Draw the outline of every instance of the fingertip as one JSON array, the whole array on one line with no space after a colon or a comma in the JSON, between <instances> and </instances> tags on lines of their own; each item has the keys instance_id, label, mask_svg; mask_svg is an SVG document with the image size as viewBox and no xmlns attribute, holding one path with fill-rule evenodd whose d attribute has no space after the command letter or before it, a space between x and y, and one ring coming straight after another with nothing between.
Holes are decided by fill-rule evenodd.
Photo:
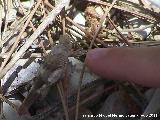
<instances>
[{"instance_id":1,"label":"fingertip","mask_svg":"<svg viewBox=\"0 0 160 120\"><path fill-rule=\"evenodd\" d=\"M127 81L133 82L139 84L147 86L152 86L156 87L159 86L160 81L159 83L160 74L159 76L160 66L159 61L160 57L158 53L160 48L97 48L99 49L94 49L89 51L86 56L86 64L91 71L100 76L103 78L114 80Z\"/></svg>"},{"instance_id":2,"label":"fingertip","mask_svg":"<svg viewBox=\"0 0 160 120\"><path fill-rule=\"evenodd\" d=\"M86 58L86 62L89 62L96 57L96 51L99 49L91 49L93 50L89 50L87 53Z\"/></svg>"},{"instance_id":3,"label":"fingertip","mask_svg":"<svg viewBox=\"0 0 160 120\"><path fill-rule=\"evenodd\" d=\"M106 74L108 69L106 66L107 66L107 57L109 49L103 48L95 48L97 49L93 49L88 52L86 56L85 62L87 66L90 70L96 74L101 76L101 77L105 76L103 75Z\"/></svg>"},{"instance_id":4,"label":"fingertip","mask_svg":"<svg viewBox=\"0 0 160 120\"><path fill-rule=\"evenodd\" d=\"M86 56L86 57L85 61L87 66L91 69L97 66L96 63L97 61L98 63L100 58L101 59L104 49L102 48L97 48L95 49L89 50Z\"/></svg>"},{"instance_id":5,"label":"fingertip","mask_svg":"<svg viewBox=\"0 0 160 120\"><path fill-rule=\"evenodd\" d=\"M87 67L94 73L104 78L109 79L115 79L119 78L119 77L123 79L123 75L120 74L123 72L123 66L124 62L123 62L122 58L124 51L123 49L115 48L97 48L92 50L91 50L87 53L85 62L86 62ZM127 52L127 49L126 50Z\"/></svg>"}]
</instances>

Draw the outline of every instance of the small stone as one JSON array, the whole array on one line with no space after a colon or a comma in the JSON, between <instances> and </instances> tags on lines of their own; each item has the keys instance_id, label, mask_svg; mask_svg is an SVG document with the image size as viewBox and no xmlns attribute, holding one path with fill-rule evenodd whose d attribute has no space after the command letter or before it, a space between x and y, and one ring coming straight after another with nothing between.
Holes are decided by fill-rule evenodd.
<instances>
[{"instance_id":1,"label":"small stone","mask_svg":"<svg viewBox=\"0 0 160 120\"><path fill-rule=\"evenodd\" d=\"M150 89L145 92L145 96L148 101L150 101L151 100L153 95L154 95L155 90L156 89L152 88Z\"/></svg>"},{"instance_id":2,"label":"small stone","mask_svg":"<svg viewBox=\"0 0 160 120\"><path fill-rule=\"evenodd\" d=\"M128 111L129 111L127 108L126 103L122 100L121 95L124 94L120 91L118 91L113 93L106 99L106 100L99 111L98 110L97 115L98 115L100 116L95 119L98 120L124 120L124 119L122 116L121 118L117 116L113 117L109 117L108 115L128 115ZM104 117L105 116L107 117Z\"/></svg>"},{"instance_id":3,"label":"small stone","mask_svg":"<svg viewBox=\"0 0 160 120\"><path fill-rule=\"evenodd\" d=\"M160 35L155 35L154 38L154 40L159 41L160 41Z\"/></svg>"}]
</instances>

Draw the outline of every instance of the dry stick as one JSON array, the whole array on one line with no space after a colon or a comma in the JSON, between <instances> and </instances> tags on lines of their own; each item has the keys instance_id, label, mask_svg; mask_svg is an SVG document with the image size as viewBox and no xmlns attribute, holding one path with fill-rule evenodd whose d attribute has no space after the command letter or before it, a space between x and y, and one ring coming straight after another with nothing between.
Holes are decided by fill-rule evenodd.
<instances>
[{"instance_id":1,"label":"dry stick","mask_svg":"<svg viewBox=\"0 0 160 120\"><path fill-rule=\"evenodd\" d=\"M64 111L66 108L66 113L69 117L68 113L69 115L68 110L68 88L66 87L68 84L68 80L69 79L64 79L64 83L63 81L65 87L64 88L64 89L63 88L62 81L60 81L61 84L64 97L65 106L63 107L65 107ZM66 28L66 21L65 10L65 6L62 11L62 23L63 35L67 34L66 33L66 30L65 32ZM67 71L67 69L64 70ZM66 76L64 77L66 78ZM67 67L66 66L66 68L67 68ZM64 90L65 89L65 92ZM66 119L67 119L67 118L66 117ZM68 119L69 119L69 118L68 117Z\"/></svg>"},{"instance_id":2,"label":"dry stick","mask_svg":"<svg viewBox=\"0 0 160 120\"><path fill-rule=\"evenodd\" d=\"M4 23L5 23L3 32L2 36L2 40L4 35L5 37L5 33L7 30L8 22L7 22L8 8L8 1L7 0L3 0L4 6L4 12L5 14L4 19ZM7 2L6 3L6 1L7 1Z\"/></svg>"},{"instance_id":3,"label":"dry stick","mask_svg":"<svg viewBox=\"0 0 160 120\"><path fill-rule=\"evenodd\" d=\"M80 95L80 91L83 77L85 69L85 63L84 63L81 74L80 74L79 87L78 85L77 96L76 107L75 120L78 120L79 109Z\"/></svg>"},{"instance_id":4,"label":"dry stick","mask_svg":"<svg viewBox=\"0 0 160 120\"><path fill-rule=\"evenodd\" d=\"M109 16L108 15L109 22L116 30L119 35L120 35L122 39L122 43L123 42L125 43L129 46L133 45L129 42L128 41L123 35L117 28L113 21L111 20Z\"/></svg>"},{"instance_id":5,"label":"dry stick","mask_svg":"<svg viewBox=\"0 0 160 120\"><path fill-rule=\"evenodd\" d=\"M62 13L62 22L63 30L63 34L64 36L66 32L65 31L65 23L66 25L65 20L66 20L65 17L65 8L63 8Z\"/></svg>"},{"instance_id":6,"label":"dry stick","mask_svg":"<svg viewBox=\"0 0 160 120\"><path fill-rule=\"evenodd\" d=\"M71 31L69 32L75 36L78 36L75 34L79 34L80 36L84 36L84 34L80 31L76 29L75 29L71 26L70 25L66 25L66 30L69 31ZM72 33L72 31L73 31L73 32Z\"/></svg>"},{"instance_id":7,"label":"dry stick","mask_svg":"<svg viewBox=\"0 0 160 120\"><path fill-rule=\"evenodd\" d=\"M87 35L92 38L93 38L93 34L92 36L88 31L84 29L79 25L72 20L68 17L66 17L66 20L70 22L79 29ZM100 43L104 46L108 46L106 45L105 44L105 43L99 39L97 38L96 37L96 41Z\"/></svg>"},{"instance_id":8,"label":"dry stick","mask_svg":"<svg viewBox=\"0 0 160 120\"><path fill-rule=\"evenodd\" d=\"M44 46L42 41L40 41L40 44L42 48L43 52L46 57L47 53L47 52ZM30 25L32 28L35 33L35 31L36 29L31 21L30 20Z\"/></svg>"},{"instance_id":9,"label":"dry stick","mask_svg":"<svg viewBox=\"0 0 160 120\"><path fill-rule=\"evenodd\" d=\"M143 5L143 0L138 0L140 5L142 5L143 7L144 3Z\"/></svg>"},{"instance_id":10,"label":"dry stick","mask_svg":"<svg viewBox=\"0 0 160 120\"><path fill-rule=\"evenodd\" d=\"M82 105L86 103L91 100L92 100L102 94L109 91L113 90L115 88L114 84L113 86L108 87L100 91L99 91L92 95L87 97L87 98L82 101L81 101L79 105ZM73 106L69 108L69 112L75 109L77 107Z\"/></svg>"},{"instance_id":11,"label":"dry stick","mask_svg":"<svg viewBox=\"0 0 160 120\"><path fill-rule=\"evenodd\" d=\"M0 46L1 48L2 40L2 30L1 32L2 28L2 14L0 14ZM2 11L2 5L0 5L0 11Z\"/></svg>"},{"instance_id":12,"label":"dry stick","mask_svg":"<svg viewBox=\"0 0 160 120\"><path fill-rule=\"evenodd\" d=\"M62 2L54 8L44 20L38 27L34 33L29 37L31 38L28 38L28 40L15 55L14 58L11 59L11 60L6 66L0 74L0 80L17 61L32 44L36 38L40 35L47 26L52 23L52 22L60 12L65 5L68 0L62 0Z\"/></svg>"},{"instance_id":13,"label":"dry stick","mask_svg":"<svg viewBox=\"0 0 160 120\"><path fill-rule=\"evenodd\" d=\"M42 48L43 52L46 57L47 53L47 52L42 41L40 41L40 44Z\"/></svg>"},{"instance_id":14,"label":"dry stick","mask_svg":"<svg viewBox=\"0 0 160 120\"><path fill-rule=\"evenodd\" d=\"M2 44L2 36L1 32L2 22L2 14L0 14L0 48ZM3 102L0 101L0 107L1 117L3 113L2 114L3 108ZM2 90L1 81L0 82L0 88L1 92L0 92L2 95ZM2 11L2 5L0 5L0 11Z\"/></svg>"},{"instance_id":15,"label":"dry stick","mask_svg":"<svg viewBox=\"0 0 160 120\"><path fill-rule=\"evenodd\" d=\"M51 45L52 47L54 43L52 38L51 35L51 30L49 30L48 33L48 34L49 41ZM45 0L44 3L46 5L52 9L54 9L54 6L51 5L48 0Z\"/></svg>"},{"instance_id":16,"label":"dry stick","mask_svg":"<svg viewBox=\"0 0 160 120\"><path fill-rule=\"evenodd\" d=\"M66 20L73 24L75 26L83 32L90 37L93 37L88 31L84 29L79 25L73 21L73 20L68 17L66 17ZM100 43L104 46L106 47L108 45L104 45L106 44L102 41L98 39L95 40ZM46 3L47 6L53 9L54 7L52 5L48 5L48 3ZM45 0L47 1L49 0Z\"/></svg>"},{"instance_id":17,"label":"dry stick","mask_svg":"<svg viewBox=\"0 0 160 120\"><path fill-rule=\"evenodd\" d=\"M64 94L62 92L62 88L63 88L62 84L58 83L57 82L57 87L60 95L63 107L66 119L67 120L69 120L69 117L67 108L64 100L65 98L64 99ZM61 81L60 80L60 82L61 82Z\"/></svg>"},{"instance_id":18,"label":"dry stick","mask_svg":"<svg viewBox=\"0 0 160 120\"><path fill-rule=\"evenodd\" d=\"M54 9L54 8L50 3L48 0L45 0L44 3L49 7L52 9Z\"/></svg>"},{"instance_id":19,"label":"dry stick","mask_svg":"<svg viewBox=\"0 0 160 120\"><path fill-rule=\"evenodd\" d=\"M45 9L43 8L45 8L44 4L44 0L43 0L40 7L42 9L40 10L42 15L43 15L43 18L45 18L47 14L45 13Z\"/></svg>"},{"instance_id":20,"label":"dry stick","mask_svg":"<svg viewBox=\"0 0 160 120\"><path fill-rule=\"evenodd\" d=\"M145 8L151 9L150 3L149 3L145 0L138 0L141 6L143 6Z\"/></svg>"},{"instance_id":21,"label":"dry stick","mask_svg":"<svg viewBox=\"0 0 160 120\"><path fill-rule=\"evenodd\" d=\"M42 48L43 52L46 57L47 53L44 46L42 41L40 41L40 44ZM31 21L29 23L31 27L33 30L34 32L36 29ZM26 13L25 10L22 5L20 6L23 11L23 13Z\"/></svg>"},{"instance_id":22,"label":"dry stick","mask_svg":"<svg viewBox=\"0 0 160 120\"><path fill-rule=\"evenodd\" d=\"M1 94L0 95L0 99L4 102L5 102L9 105L16 111L17 111L18 107L6 98Z\"/></svg>"},{"instance_id":23,"label":"dry stick","mask_svg":"<svg viewBox=\"0 0 160 120\"><path fill-rule=\"evenodd\" d=\"M130 13L138 17L148 20L152 22L156 22L156 19L153 17L147 16L146 14L140 13L136 11L132 11L126 8L115 5L113 7L117 9L125 12ZM89 1L90 2L99 4L105 6L112 6L110 5L112 4L101 1L97 0L86 0L84 1Z\"/></svg>"},{"instance_id":24,"label":"dry stick","mask_svg":"<svg viewBox=\"0 0 160 120\"><path fill-rule=\"evenodd\" d=\"M113 0L113 1L110 7L108 9L107 6L104 14L100 20L100 23L96 31L95 30L95 35L94 35L89 47L89 49L91 49L94 43L94 41L95 41L98 34L102 26L105 19L109 12L112 8L116 2L118 0ZM81 74L78 88L77 95L76 111L75 120L78 120L79 104L80 98L80 91L83 77L85 69L85 63L84 63Z\"/></svg>"},{"instance_id":25,"label":"dry stick","mask_svg":"<svg viewBox=\"0 0 160 120\"><path fill-rule=\"evenodd\" d=\"M0 95L0 100L7 103L9 105L17 112L17 106L11 102L1 94ZM4 116L3 115L3 104L1 104L1 116L0 117Z\"/></svg>"},{"instance_id":26,"label":"dry stick","mask_svg":"<svg viewBox=\"0 0 160 120\"><path fill-rule=\"evenodd\" d=\"M64 87L63 86L62 81L61 79L59 83L57 83L61 86L60 87L63 97L62 101L66 104L63 105L65 116L66 116L66 120L70 119L69 118L69 114L68 110L67 101L65 97Z\"/></svg>"},{"instance_id":27,"label":"dry stick","mask_svg":"<svg viewBox=\"0 0 160 120\"><path fill-rule=\"evenodd\" d=\"M8 8L7 10L7 5L5 0L3 0L4 6L4 13L5 11L4 22L5 22L4 29L2 36L2 40L3 39L3 35L4 35L7 29L7 25L8 25L7 21L7 17L8 11L7 12ZM0 112L1 118L2 120L3 112L3 103L0 99ZM1 84L1 80L0 82L0 94L2 94L3 93ZM1 14L1 13L0 12L0 14ZM1 28L0 27L0 29L1 29Z\"/></svg>"},{"instance_id":28,"label":"dry stick","mask_svg":"<svg viewBox=\"0 0 160 120\"><path fill-rule=\"evenodd\" d=\"M3 102L4 101L0 100L0 115L3 116ZM0 95L4 94L3 93L1 84L1 80L0 82Z\"/></svg>"},{"instance_id":29,"label":"dry stick","mask_svg":"<svg viewBox=\"0 0 160 120\"><path fill-rule=\"evenodd\" d=\"M10 34L6 36L3 40L3 44L5 44L13 35L14 37L14 33L15 35L17 31L18 32L19 28L20 30L22 25L24 26L24 24L23 23L27 20L29 16L29 12L27 12L27 13L24 17L17 21L19 22L15 25L14 23L14 27L15 26L11 31Z\"/></svg>"},{"instance_id":30,"label":"dry stick","mask_svg":"<svg viewBox=\"0 0 160 120\"><path fill-rule=\"evenodd\" d=\"M142 27L140 28L127 29L119 30L121 32L136 32L145 30L145 29L154 27L157 23L153 23L155 24L150 24Z\"/></svg>"},{"instance_id":31,"label":"dry stick","mask_svg":"<svg viewBox=\"0 0 160 120\"><path fill-rule=\"evenodd\" d=\"M87 38L86 36L85 37L81 30L81 32L76 29L75 29L71 26L72 25L66 24L66 31L67 31L67 33L71 34L76 37L77 35L75 33L79 34L79 35L84 36L85 38ZM89 46L87 43L83 42L83 44L85 44L87 46L87 49ZM60 23L57 23L61 27L61 24ZM71 31L74 31L74 32ZM75 32L75 33L74 33ZM94 44L95 45L95 44Z\"/></svg>"},{"instance_id":32,"label":"dry stick","mask_svg":"<svg viewBox=\"0 0 160 120\"><path fill-rule=\"evenodd\" d=\"M5 60L2 65L0 69L0 71L1 73L3 69L7 63L11 56L18 44L20 40L22 35L23 35L23 33L28 25L33 16L40 4L42 0L39 0L32 12L30 14L28 19L24 25L24 26L21 31L19 35L15 41L15 42L12 47L9 53L8 54L7 58Z\"/></svg>"},{"instance_id":33,"label":"dry stick","mask_svg":"<svg viewBox=\"0 0 160 120\"><path fill-rule=\"evenodd\" d=\"M51 34L51 30L48 30L47 35L48 35L48 39L50 43L51 46L53 46L53 40ZM54 8L48 1L49 0L44 0L44 4L51 8L51 9L55 9Z\"/></svg>"},{"instance_id":34,"label":"dry stick","mask_svg":"<svg viewBox=\"0 0 160 120\"><path fill-rule=\"evenodd\" d=\"M48 33L48 38L51 46L53 46L54 43L51 35L51 30L48 30L47 35Z\"/></svg>"}]
</instances>

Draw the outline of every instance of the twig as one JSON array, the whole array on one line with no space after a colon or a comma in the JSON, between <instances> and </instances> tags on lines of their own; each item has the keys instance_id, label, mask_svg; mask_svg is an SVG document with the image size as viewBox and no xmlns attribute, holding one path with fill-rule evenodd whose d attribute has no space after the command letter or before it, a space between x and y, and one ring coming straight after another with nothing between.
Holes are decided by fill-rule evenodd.
<instances>
[{"instance_id":1,"label":"twig","mask_svg":"<svg viewBox=\"0 0 160 120\"><path fill-rule=\"evenodd\" d=\"M15 79L18 75L18 73L22 70L22 66L18 66L15 71L11 74L7 80L2 86L2 93L4 96L7 92L9 88Z\"/></svg>"},{"instance_id":2,"label":"twig","mask_svg":"<svg viewBox=\"0 0 160 120\"><path fill-rule=\"evenodd\" d=\"M0 12L0 48L2 45L2 36L1 32L2 22L2 14ZM0 101L0 111L1 117L3 114L3 103L4 102ZM1 81L0 82L0 94L2 94L2 90ZM2 11L2 5L0 5L0 11Z\"/></svg>"},{"instance_id":3,"label":"twig","mask_svg":"<svg viewBox=\"0 0 160 120\"><path fill-rule=\"evenodd\" d=\"M75 116L75 120L78 120L79 110L80 94L80 91L83 77L85 70L85 65L84 63L81 74L80 74L79 87L78 85L77 95L76 108Z\"/></svg>"},{"instance_id":4,"label":"twig","mask_svg":"<svg viewBox=\"0 0 160 120\"><path fill-rule=\"evenodd\" d=\"M83 32L87 35L92 38L93 37L88 31L84 29L79 25L73 21L73 20L68 17L64 18L71 23ZM97 38L96 41L100 43L104 46L107 47L107 45L105 45L105 43ZM45 5L49 5L47 6L53 9L54 7L47 4ZM73 5L75 2L74 0L74 2ZM49 0L45 0L47 1Z\"/></svg>"},{"instance_id":5,"label":"twig","mask_svg":"<svg viewBox=\"0 0 160 120\"><path fill-rule=\"evenodd\" d=\"M48 30L47 34L48 32L48 38L51 46L53 46L54 43L52 38L51 35L51 30Z\"/></svg>"},{"instance_id":6,"label":"twig","mask_svg":"<svg viewBox=\"0 0 160 120\"><path fill-rule=\"evenodd\" d=\"M64 18L71 23L83 32L87 35L92 38L93 37L88 31L84 29L79 25L73 21L73 20L68 17ZM107 46L104 42L97 38L96 41L100 43L104 46L107 47ZM53 9L54 7L51 5L46 4L47 6ZM47 1L49 0L45 0ZM74 2L75 2L75 1L74 0ZM74 3L73 2L73 4L74 4ZM95 44L95 46L96 46L96 45Z\"/></svg>"},{"instance_id":7,"label":"twig","mask_svg":"<svg viewBox=\"0 0 160 120\"><path fill-rule=\"evenodd\" d=\"M68 17L66 17L66 20L70 22L79 29L87 35L92 38L93 38L93 34L92 36L88 31L84 29L79 25L72 20ZM107 46L104 42L97 38L96 37L96 41L100 43L104 46L107 47Z\"/></svg>"},{"instance_id":8,"label":"twig","mask_svg":"<svg viewBox=\"0 0 160 120\"><path fill-rule=\"evenodd\" d=\"M151 24L144 26L140 28L127 29L119 30L121 32L136 32L144 30L148 28L154 27L156 24L155 22L155 24Z\"/></svg>"},{"instance_id":9,"label":"twig","mask_svg":"<svg viewBox=\"0 0 160 120\"><path fill-rule=\"evenodd\" d=\"M4 6L4 14L5 12L4 21L5 25L4 26L4 30L2 36L2 40L3 38L4 35L5 37L5 33L7 29L7 25L8 25L7 21L8 7L8 3L5 2L8 0L3 0Z\"/></svg>"},{"instance_id":10,"label":"twig","mask_svg":"<svg viewBox=\"0 0 160 120\"><path fill-rule=\"evenodd\" d=\"M151 9L151 7L149 3L145 0L139 0L139 3L146 8Z\"/></svg>"},{"instance_id":11,"label":"twig","mask_svg":"<svg viewBox=\"0 0 160 120\"><path fill-rule=\"evenodd\" d=\"M19 30L23 27L21 26L24 26L24 22L28 19L29 15L30 12L27 12L24 17L20 19L16 25L13 26L15 26L14 29L13 28L9 35L4 38L3 40L3 44L9 40L12 36L14 36L15 33L19 31L17 30Z\"/></svg>"},{"instance_id":12,"label":"twig","mask_svg":"<svg viewBox=\"0 0 160 120\"><path fill-rule=\"evenodd\" d=\"M51 24L56 17L60 12L64 6L65 6L68 1L69 0L62 0L62 2L54 8L44 20L38 27L34 33L30 36L30 39L29 37L27 43L23 45L19 51L15 54L14 58L11 59L11 60L6 66L0 74L0 79L7 73L5 72L9 72L8 71L17 61L32 44L34 40L38 37L49 24Z\"/></svg>"},{"instance_id":13,"label":"twig","mask_svg":"<svg viewBox=\"0 0 160 120\"><path fill-rule=\"evenodd\" d=\"M53 42L54 43L52 38L51 35L51 30L48 30L48 38L51 46L53 46ZM44 0L44 4L46 5L52 9L54 9L54 6L51 5L48 0Z\"/></svg>"},{"instance_id":14,"label":"twig","mask_svg":"<svg viewBox=\"0 0 160 120\"><path fill-rule=\"evenodd\" d=\"M44 0L43 0L40 6L41 8L41 13L43 16L43 18L45 18L47 14L45 12Z\"/></svg>"},{"instance_id":15,"label":"twig","mask_svg":"<svg viewBox=\"0 0 160 120\"><path fill-rule=\"evenodd\" d=\"M89 49L91 49L94 43L94 41L95 41L98 34L102 26L105 19L109 12L112 8L116 2L118 0L113 0L113 1L110 7L108 9L107 6L104 14L100 20L100 23L95 33L95 35L94 35L89 47ZM76 109L75 120L78 120L79 107L80 95L80 91L83 77L85 69L85 63L84 63L80 78L78 89L77 94L77 98Z\"/></svg>"},{"instance_id":16,"label":"twig","mask_svg":"<svg viewBox=\"0 0 160 120\"><path fill-rule=\"evenodd\" d=\"M42 48L44 55L47 55L47 53L44 46L42 41L40 41L40 44ZM29 21L29 23L34 32L35 32L36 29L33 24L32 21ZM23 13L26 13L24 8L23 7L22 5L21 8L23 11ZM42 3L42 2L41 1L41 3ZM44 7L44 6L43 5L43 7ZM45 12L44 11L44 13L45 13Z\"/></svg>"},{"instance_id":17,"label":"twig","mask_svg":"<svg viewBox=\"0 0 160 120\"><path fill-rule=\"evenodd\" d=\"M46 57L47 53L47 52L44 46L42 41L40 41L40 44L42 48L43 52ZM36 29L31 21L30 22L31 28L32 28L35 33L35 31ZM40 39L39 36L38 39Z\"/></svg>"},{"instance_id":18,"label":"twig","mask_svg":"<svg viewBox=\"0 0 160 120\"><path fill-rule=\"evenodd\" d=\"M2 26L2 14L0 14L0 47L2 43L2 30L1 32ZM0 11L2 11L2 5L0 5Z\"/></svg>"},{"instance_id":19,"label":"twig","mask_svg":"<svg viewBox=\"0 0 160 120\"><path fill-rule=\"evenodd\" d=\"M80 36L84 36L84 34L81 31L78 30L73 28L72 26L69 25L66 25L66 30L70 31L71 34L73 34L74 36L78 36L76 34L79 34ZM75 34L75 33L77 33ZM73 31L73 32L72 32Z\"/></svg>"},{"instance_id":20,"label":"twig","mask_svg":"<svg viewBox=\"0 0 160 120\"><path fill-rule=\"evenodd\" d=\"M17 110L17 106L11 102L1 94L0 95L0 99L4 102L5 102L11 106L16 112Z\"/></svg>"},{"instance_id":21,"label":"twig","mask_svg":"<svg viewBox=\"0 0 160 120\"><path fill-rule=\"evenodd\" d=\"M52 9L54 9L54 8L50 3L48 0L44 0L44 3L49 7Z\"/></svg>"},{"instance_id":22,"label":"twig","mask_svg":"<svg viewBox=\"0 0 160 120\"><path fill-rule=\"evenodd\" d=\"M116 5L113 6L113 7L119 10L129 13L131 13L131 14L136 16L142 19L143 18L145 20L147 20L151 22L155 22L156 20L156 18L154 17L149 16L145 14L137 12L138 11L132 11L126 8L121 7ZM112 4L108 3L98 0L83 0L85 1L89 1L90 2L99 4L105 6L112 6L110 5Z\"/></svg>"},{"instance_id":23,"label":"twig","mask_svg":"<svg viewBox=\"0 0 160 120\"><path fill-rule=\"evenodd\" d=\"M62 88L63 88L62 84L58 83L57 82L57 87L60 95L63 107L66 119L67 120L69 120L69 117L67 108L64 95L62 92L63 91ZM60 82L61 82L61 81L60 80Z\"/></svg>"},{"instance_id":24,"label":"twig","mask_svg":"<svg viewBox=\"0 0 160 120\"><path fill-rule=\"evenodd\" d=\"M117 28L113 21L111 20L109 16L108 15L109 22L116 30L119 35L121 36L122 40L122 42L126 43L128 46L131 46L132 44L128 42L128 41L123 35Z\"/></svg>"},{"instance_id":25,"label":"twig","mask_svg":"<svg viewBox=\"0 0 160 120\"><path fill-rule=\"evenodd\" d=\"M61 91L63 96L63 100L65 104L64 105L64 109L66 116L66 120L69 119L68 105L68 98L67 93L68 93L65 89L66 86L64 85L64 81L60 80L59 84L60 84ZM66 80L65 77L64 80ZM66 99L66 97L67 97L67 98Z\"/></svg>"},{"instance_id":26,"label":"twig","mask_svg":"<svg viewBox=\"0 0 160 120\"><path fill-rule=\"evenodd\" d=\"M63 35L65 35L66 22L64 21L66 21L65 16L65 8L63 8L62 13L62 21L63 31Z\"/></svg>"},{"instance_id":27,"label":"twig","mask_svg":"<svg viewBox=\"0 0 160 120\"><path fill-rule=\"evenodd\" d=\"M108 87L100 91L99 91L92 95L87 97L87 98L82 101L81 101L79 105L82 105L86 103L91 100L92 100L98 96L104 93L114 89L115 88L114 84L113 86ZM69 107L69 111L71 111L75 109L77 107L73 106L70 108Z\"/></svg>"},{"instance_id":28,"label":"twig","mask_svg":"<svg viewBox=\"0 0 160 120\"><path fill-rule=\"evenodd\" d=\"M3 116L3 102L4 101L0 100L0 115ZM0 92L1 96L3 93L1 84L1 80L0 82Z\"/></svg>"},{"instance_id":29,"label":"twig","mask_svg":"<svg viewBox=\"0 0 160 120\"><path fill-rule=\"evenodd\" d=\"M42 0L39 0L32 12L30 14L28 19L24 25L24 26L21 31L19 35L15 41L15 42L12 47L7 57L3 63L2 64L1 69L0 67L0 71L1 73L3 69L7 63L11 56L18 44L20 40L22 35L23 35L23 33L28 25L33 16L40 4Z\"/></svg>"}]
</instances>

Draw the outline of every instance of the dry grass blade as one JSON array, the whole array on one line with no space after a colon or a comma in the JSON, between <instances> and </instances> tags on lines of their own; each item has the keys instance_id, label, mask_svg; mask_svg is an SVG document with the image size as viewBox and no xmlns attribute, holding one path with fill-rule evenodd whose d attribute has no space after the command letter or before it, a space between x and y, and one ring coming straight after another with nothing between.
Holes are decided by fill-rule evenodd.
<instances>
[{"instance_id":1,"label":"dry grass blade","mask_svg":"<svg viewBox=\"0 0 160 120\"><path fill-rule=\"evenodd\" d=\"M126 8L118 6L119 5L115 5L112 7L122 11L129 13L136 16L141 19L141 18L147 21L149 21L153 23L154 22L156 22L156 18L154 17L149 16L146 14L141 13L136 11L132 11ZM106 6L111 6L111 4L101 1L97 0L87 0L87 1L95 3Z\"/></svg>"},{"instance_id":2,"label":"dry grass blade","mask_svg":"<svg viewBox=\"0 0 160 120\"><path fill-rule=\"evenodd\" d=\"M0 115L3 116L3 103L0 99ZM0 94L4 93L2 91L2 87L1 85L0 87ZM1 84L1 82L0 80L0 86ZM2 97L3 97L3 96L2 95Z\"/></svg>"},{"instance_id":3,"label":"dry grass blade","mask_svg":"<svg viewBox=\"0 0 160 120\"><path fill-rule=\"evenodd\" d=\"M65 12L65 8L63 8L62 13L62 21L63 31L63 35L65 35L66 31L65 32L66 26L65 28L66 24L66 21L65 23L66 19Z\"/></svg>"},{"instance_id":4,"label":"dry grass blade","mask_svg":"<svg viewBox=\"0 0 160 120\"><path fill-rule=\"evenodd\" d=\"M1 93L0 95L0 99L4 102L5 102L11 106L16 112L17 110L17 106L15 105L6 98L4 96L3 97Z\"/></svg>"},{"instance_id":5,"label":"dry grass blade","mask_svg":"<svg viewBox=\"0 0 160 120\"><path fill-rule=\"evenodd\" d=\"M61 83L57 83L58 92L59 92L61 99L64 111L66 120L69 120L68 110L66 104L64 95L63 88L61 81L59 82Z\"/></svg>"},{"instance_id":6,"label":"dry grass blade","mask_svg":"<svg viewBox=\"0 0 160 120\"><path fill-rule=\"evenodd\" d=\"M121 41L125 43L129 46L133 45L127 41L127 40L123 35L116 27L112 20L111 21L110 17L108 17L110 23L116 30L121 37L123 41Z\"/></svg>"},{"instance_id":7,"label":"dry grass blade","mask_svg":"<svg viewBox=\"0 0 160 120\"><path fill-rule=\"evenodd\" d=\"M66 4L67 2L67 0L63 0L60 4L55 7L44 20L38 27L32 35L28 39L27 43L24 44L19 51L15 54L14 58L11 59L11 60L6 66L0 74L0 80L7 72L19 59L32 44L34 40L38 37L49 24L51 24L56 17L61 11Z\"/></svg>"},{"instance_id":8,"label":"dry grass blade","mask_svg":"<svg viewBox=\"0 0 160 120\"><path fill-rule=\"evenodd\" d=\"M101 91L97 92L94 94L90 96L89 96L85 99L81 101L80 102L79 104L80 106L86 103L91 100L92 100L102 94L109 91L113 90L115 87L116 86L112 86L108 87ZM69 108L69 111L75 110L76 106L71 106L73 107Z\"/></svg>"},{"instance_id":9,"label":"dry grass blade","mask_svg":"<svg viewBox=\"0 0 160 120\"><path fill-rule=\"evenodd\" d=\"M92 36L91 33L90 33L86 30L84 29L79 25L72 20L68 17L66 17L66 20L70 22L79 29L87 35L92 38L93 38L93 34ZM107 46L104 42L97 38L96 37L96 41L102 44L103 46Z\"/></svg>"},{"instance_id":10,"label":"dry grass blade","mask_svg":"<svg viewBox=\"0 0 160 120\"><path fill-rule=\"evenodd\" d=\"M35 13L40 4L41 4L42 0L39 0L32 12L30 14L28 19L24 25L24 26L20 32L20 33L15 41L15 42L12 47L10 51L7 56L7 57L3 63L0 69L0 73L1 72L7 63L15 49L18 45L19 42L21 38L23 33L30 22L30 21Z\"/></svg>"},{"instance_id":11,"label":"dry grass blade","mask_svg":"<svg viewBox=\"0 0 160 120\"><path fill-rule=\"evenodd\" d=\"M121 32L136 32L144 30L148 28L150 28L154 27L157 23L153 23L155 24L150 24L140 28L127 29L119 30Z\"/></svg>"},{"instance_id":12,"label":"dry grass blade","mask_svg":"<svg viewBox=\"0 0 160 120\"><path fill-rule=\"evenodd\" d=\"M48 33L48 38L51 46L53 46L54 43L51 35L51 30L49 30Z\"/></svg>"},{"instance_id":13,"label":"dry grass blade","mask_svg":"<svg viewBox=\"0 0 160 120\"><path fill-rule=\"evenodd\" d=\"M2 37L3 37L7 29L8 21L7 23L7 18L8 8L7 10L8 6L7 1L5 0L3 0L4 6L4 13L5 11L4 21L5 25L4 26L4 31Z\"/></svg>"},{"instance_id":14,"label":"dry grass blade","mask_svg":"<svg viewBox=\"0 0 160 120\"><path fill-rule=\"evenodd\" d=\"M40 41L40 44L42 49L45 56L47 55L47 52L44 46L42 41ZM32 28L35 33L35 31L36 29L31 21L30 20L30 25Z\"/></svg>"},{"instance_id":15,"label":"dry grass blade","mask_svg":"<svg viewBox=\"0 0 160 120\"><path fill-rule=\"evenodd\" d=\"M12 29L11 33L4 38L3 39L3 44L4 44L13 36L14 36L15 33L20 30L22 26L23 26L25 21L28 19L29 15L30 12L27 12L24 17L19 20L20 21L15 22L14 26L16 26Z\"/></svg>"},{"instance_id":16,"label":"dry grass blade","mask_svg":"<svg viewBox=\"0 0 160 120\"><path fill-rule=\"evenodd\" d=\"M69 120L69 117L67 108L64 95L63 92L63 87L61 83L57 83L57 86L59 94L60 95L63 107L66 119L67 120ZM61 81L60 80L60 82L61 82Z\"/></svg>"},{"instance_id":17,"label":"dry grass blade","mask_svg":"<svg viewBox=\"0 0 160 120\"><path fill-rule=\"evenodd\" d=\"M2 14L0 14L0 27L1 29L2 27ZM0 28L0 46L1 45L2 37L2 32ZM2 5L0 3L0 11L2 11Z\"/></svg>"},{"instance_id":18,"label":"dry grass blade","mask_svg":"<svg viewBox=\"0 0 160 120\"><path fill-rule=\"evenodd\" d=\"M105 19L109 12L112 8L116 2L118 0L114 0L109 8L106 7L105 13L104 14L100 20L100 23L96 31L95 30L95 35L94 35L89 47L89 49L91 49L94 43L94 41L95 41L98 34L100 30ZM80 91L83 77L85 69L85 63L84 63L80 78L79 84L78 88L77 97L76 109L75 120L78 120L79 107L80 95Z\"/></svg>"}]
</instances>

